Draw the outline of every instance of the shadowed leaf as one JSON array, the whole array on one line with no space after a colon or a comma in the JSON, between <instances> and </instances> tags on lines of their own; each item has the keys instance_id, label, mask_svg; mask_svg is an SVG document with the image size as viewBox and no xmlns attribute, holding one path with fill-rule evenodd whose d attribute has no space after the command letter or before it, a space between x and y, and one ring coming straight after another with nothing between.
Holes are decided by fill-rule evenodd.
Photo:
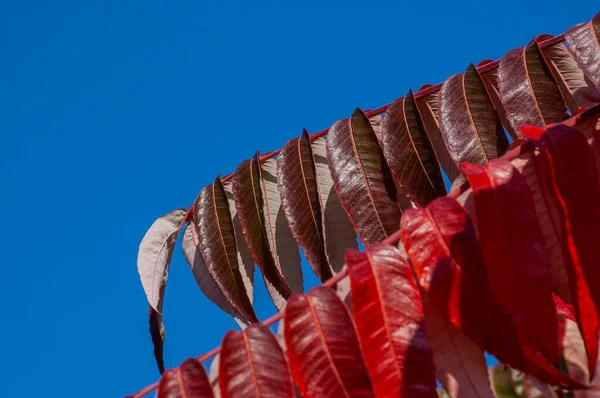
<instances>
[{"instance_id":1,"label":"shadowed leaf","mask_svg":"<svg viewBox=\"0 0 600 398\"><path fill-rule=\"evenodd\" d=\"M327 158L326 145L326 139L321 137L312 142L312 150L315 166L317 186L319 193L323 230L323 236L326 254L333 274L339 273L345 263L344 255L347 249L355 249L358 247L356 239L356 233L342 205L335 189Z\"/></svg>"},{"instance_id":2,"label":"shadowed leaf","mask_svg":"<svg viewBox=\"0 0 600 398\"><path fill-rule=\"evenodd\" d=\"M353 313L363 353L376 396L388 397L436 397L435 380L432 352L426 333L420 297L410 266L394 246L383 244L374 244L368 248L366 253L355 251L348 251L346 257L351 286L351 300Z\"/></svg>"},{"instance_id":3,"label":"shadowed leaf","mask_svg":"<svg viewBox=\"0 0 600 398\"><path fill-rule=\"evenodd\" d=\"M483 349L476 345L473 341L457 328L433 305L425 294L422 299L427 334L431 343L437 378L452 398L494 398L488 376L488 372Z\"/></svg>"},{"instance_id":4,"label":"shadowed leaf","mask_svg":"<svg viewBox=\"0 0 600 398\"><path fill-rule=\"evenodd\" d=\"M404 191L413 202L420 206L424 206L432 200L446 193L440 170L428 137L423 128L413 97L412 90L407 95L396 100L388 107L383 120L383 153L397 184L402 187Z\"/></svg>"},{"instance_id":5,"label":"shadowed leaf","mask_svg":"<svg viewBox=\"0 0 600 398\"><path fill-rule=\"evenodd\" d=\"M155 358L160 374L163 374L165 371L164 358L164 344L165 330L164 325L162 321L162 315L150 307L149 321L150 327L149 329L154 348L154 354Z\"/></svg>"},{"instance_id":6,"label":"shadowed leaf","mask_svg":"<svg viewBox=\"0 0 600 398\"><path fill-rule=\"evenodd\" d=\"M545 251L543 237L537 218L531 192L524 178L507 160L495 159L483 166L479 166L465 163L461 165L475 195L475 207L478 223L478 233L487 270L489 285L492 292L505 313L514 319L519 333L523 335L527 344L535 347L553 364L559 359L558 323L552 297L552 280L550 274L550 264Z\"/></svg>"},{"instance_id":7,"label":"shadowed leaf","mask_svg":"<svg viewBox=\"0 0 600 398\"><path fill-rule=\"evenodd\" d=\"M436 157L439 164L451 181L453 181L460 175L460 171L450 155L447 148L441 133L438 118L438 108L439 92L435 92L424 97L415 99L415 104ZM431 85L422 86L420 90L426 89Z\"/></svg>"},{"instance_id":8,"label":"shadowed leaf","mask_svg":"<svg viewBox=\"0 0 600 398\"><path fill-rule=\"evenodd\" d=\"M395 188L390 172L369 122L363 112L357 109L351 118L336 122L329 131L327 142L327 158L338 195L362 243L366 246L384 239L398 229L400 215Z\"/></svg>"},{"instance_id":9,"label":"shadowed leaf","mask_svg":"<svg viewBox=\"0 0 600 398\"><path fill-rule=\"evenodd\" d=\"M566 107L557 85L545 64L541 53L536 42L532 41L526 46L509 51L501 60L498 70L498 81L499 91L510 124L515 131L519 131L522 124L530 124L540 126L562 121L566 115Z\"/></svg>"},{"instance_id":10,"label":"shadowed leaf","mask_svg":"<svg viewBox=\"0 0 600 398\"><path fill-rule=\"evenodd\" d=\"M303 293L303 279L301 267L301 262L297 244L292 234L284 213L281 196L277 186L277 174L278 160L272 158L259 162L260 170L262 196L264 200L264 213L265 227L270 248L276 266L294 293Z\"/></svg>"},{"instance_id":11,"label":"shadowed leaf","mask_svg":"<svg viewBox=\"0 0 600 398\"><path fill-rule=\"evenodd\" d=\"M547 181L546 185L552 190L545 194L554 196L558 199L561 215L561 226L564 232L563 247L570 284L576 319L582 332L588 356L589 375L594 376L598 351L598 333L599 327L598 310L600 303L600 274L597 266L598 250L598 242L600 238L600 186L595 157L585 137L575 129L561 125L554 125L546 130L529 126L523 129L523 134L533 139L543 155L535 158L535 163L539 175Z\"/></svg>"},{"instance_id":12,"label":"shadowed leaf","mask_svg":"<svg viewBox=\"0 0 600 398\"><path fill-rule=\"evenodd\" d=\"M509 145L492 103L489 98L484 85L475 67L471 64L466 72L453 75L443 83L440 93L439 120L441 133L452 159L457 163L466 162L481 164L503 155Z\"/></svg>"},{"instance_id":13,"label":"shadowed leaf","mask_svg":"<svg viewBox=\"0 0 600 398\"><path fill-rule=\"evenodd\" d=\"M498 85L498 68L494 68L479 75L480 76L490 99L500 120L502 125L511 138L515 140L519 138L519 136L510 123L499 92ZM476 66L478 68L495 61L489 60L483 60Z\"/></svg>"},{"instance_id":14,"label":"shadowed leaf","mask_svg":"<svg viewBox=\"0 0 600 398\"><path fill-rule=\"evenodd\" d=\"M321 286L313 289L306 295L294 295L289 299L285 313L284 334L288 357L294 378L300 389L303 396L319 398L358 397L373 397L372 387L363 360L353 323L345 306L330 288Z\"/></svg>"}]
</instances>

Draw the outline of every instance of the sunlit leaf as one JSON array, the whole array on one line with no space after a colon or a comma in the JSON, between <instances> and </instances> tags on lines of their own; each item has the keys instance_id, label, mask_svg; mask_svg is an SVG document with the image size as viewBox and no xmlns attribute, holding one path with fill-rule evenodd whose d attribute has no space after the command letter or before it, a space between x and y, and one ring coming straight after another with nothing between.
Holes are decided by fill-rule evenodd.
<instances>
[{"instance_id":1,"label":"sunlit leaf","mask_svg":"<svg viewBox=\"0 0 600 398\"><path fill-rule=\"evenodd\" d=\"M213 398L213 393L204 367L195 359L191 358L184 361L179 368L168 370L163 374L159 383L157 394L157 398Z\"/></svg>"}]
</instances>

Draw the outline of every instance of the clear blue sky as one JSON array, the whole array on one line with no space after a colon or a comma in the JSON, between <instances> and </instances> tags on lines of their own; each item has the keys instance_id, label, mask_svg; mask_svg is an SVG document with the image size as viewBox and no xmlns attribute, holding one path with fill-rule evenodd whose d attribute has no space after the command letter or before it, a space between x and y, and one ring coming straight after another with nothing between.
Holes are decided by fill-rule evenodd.
<instances>
[{"instance_id":1,"label":"clear blue sky","mask_svg":"<svg viewBox=\"0 0 600 398\"><path fill-rule=\"evenodd\" d=\"M323 8L324 2L303 1L301 8L246 1L104 1L93 2L73 1L4 1L0 7L0 206L2 261L0 341L0 383L3 397L118 397L132 392L158 378L148 331L147 304L136 270L137 245L154 219L174 208L189 206L198 191L218 174L227 174L257 150L275 150L305 127L314 132L350 115L355 107L375 108L427 83L436 83L480 60L499 56L541 33L558 34L571 25L591 18L599 10L596 2L515 1L487 2L414 1L342 2ZM165 354L167 366L177 366L185 357L198 355L218 345L224 332L235 324L200 294L178 246L173 259L164 308L167 337ZM261 320L275 312L259 280L256 300Z\"/></svg>"}]
</instances>

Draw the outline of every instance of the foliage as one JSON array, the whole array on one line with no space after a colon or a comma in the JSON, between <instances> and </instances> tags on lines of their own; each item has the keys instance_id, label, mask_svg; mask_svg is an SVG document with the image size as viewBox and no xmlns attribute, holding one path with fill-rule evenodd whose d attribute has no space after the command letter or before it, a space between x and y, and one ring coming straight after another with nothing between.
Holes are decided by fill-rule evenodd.
<instances>
[{"instance_id":1,"label":"foliage","mask_svg":"<svg viewBox=\"0 0 600 398\"><path fill-rule=\"evenodd\" d=\"M597 361L600 303L600 275L597 264L600 235L600 156L596 142L600 129L600 93L600 13L593 20L570 28L563 37L540 36L526 46L510 51L498 62L483 62L447 79L440 87L426 87L398 99L384 109L368 112L357 109L349 118L334 123L325 137L304 135L289 141L279 152L242 161L235 173L204 187L187 213L181 208L156 220L142 241L137 266L149 301L151 330L158 367L164 373L162 307L170 260L180 229L184 229L182 248L203 293L246 329L225 335L219 360L209 376L193 359L163 374L158 390L158 397L210 397L217 389L223 397L351 397L437 397L436 378L451 397L560 396L562 389L579 390L594 382ZM255 262L260 269L266 286L283 320L279 340L257 320L252 304ZM318 287L303 295L299 244L316 275L330 287ZM494 354L502 364L491 370L491 385L483 353ZM439 168L455 183L447 196ZM365 253L356 251L356 235L367 248ZM510 147L504 129L514 141Z\"/></svg>"}]
</instances>

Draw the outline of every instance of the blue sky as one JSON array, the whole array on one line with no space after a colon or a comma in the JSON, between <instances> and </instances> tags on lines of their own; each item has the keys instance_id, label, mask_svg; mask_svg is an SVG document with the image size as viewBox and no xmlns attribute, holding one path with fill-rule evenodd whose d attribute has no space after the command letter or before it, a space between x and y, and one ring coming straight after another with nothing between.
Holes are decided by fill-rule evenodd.
<instances>
[{"instance_id":1,"label":"blue sky","mask_svg":"<svg viewBox=\"0 0 600 398\"><path fill-rule=\"evenodd\" d=\"M439 1L416 2L378 1L374 7L367 2L302 2L302 7L261 2L172 1L1 2L0 9L0 151L2 272L0 338L0 379L4 397L118 397L132 392L158 378L148 331L147 304L136 270L137 245L155 218L177 207L187 207L200 189L219 175L227 174L259 148L263 153L280 147L305 127L313 133L350 114L356 107L375 108L427 83L436 83L480 60L498 57L542 33L559 34L571 25L591 18L599 8L593 1L579 2L573 7L554 1L453 2ZM196 356L218 345L224 332L236 324L201 295L178 247L173 258L164 309L167 336L165 357L168 366L175 366L188 356ZM257 282L257 313L262 320L274 312L261 281ZM316 283L313 275L307 275L308 285Z\"/></svg>"}]
</instances>

